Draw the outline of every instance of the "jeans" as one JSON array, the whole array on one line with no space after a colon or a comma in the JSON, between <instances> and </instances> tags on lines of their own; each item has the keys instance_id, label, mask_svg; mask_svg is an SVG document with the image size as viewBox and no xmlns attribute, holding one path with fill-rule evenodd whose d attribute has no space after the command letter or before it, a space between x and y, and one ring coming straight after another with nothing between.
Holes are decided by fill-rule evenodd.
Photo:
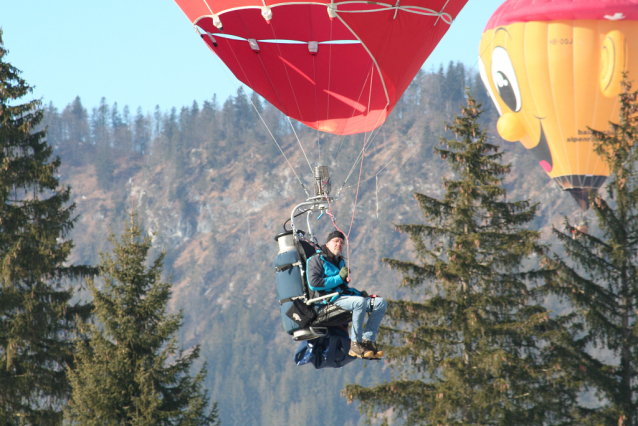
<instances>
[{"instance_id":1,"label":"jeans","mask_svg":"<svg viewBox=\"0 0 638 426\"><path fill-rule=\"evenodd\" d=\"M372 298L367 298L359 296L341 296L333 303L344 309L352 312L352 327L350 331L350 337L352 341L360 342L364 339L368 341L375 342L378 330L387 307L387 302L381 297L374 298L374 309L371 308L371 302ZM364 333L363 326L366 312L370 312L369 318L366 325Z\"/></svg>"}]
</instances>

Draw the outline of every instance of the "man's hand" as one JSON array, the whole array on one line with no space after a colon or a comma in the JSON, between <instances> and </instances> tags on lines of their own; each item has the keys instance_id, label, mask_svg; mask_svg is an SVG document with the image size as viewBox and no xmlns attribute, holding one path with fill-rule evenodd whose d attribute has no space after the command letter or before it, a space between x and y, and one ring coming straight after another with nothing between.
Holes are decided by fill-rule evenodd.
<instances>
[{"instance_id":1,"label":"man's hand","mask_svg":"<svg viewBox=\"0 0 638 426\"><path fill-rule=\"evenodd\" d=\"M348 275L348 268L346 267L342 267L339 273L339 274L341 278L344 282L349 282Z\"/></svg>"}]
</instances>

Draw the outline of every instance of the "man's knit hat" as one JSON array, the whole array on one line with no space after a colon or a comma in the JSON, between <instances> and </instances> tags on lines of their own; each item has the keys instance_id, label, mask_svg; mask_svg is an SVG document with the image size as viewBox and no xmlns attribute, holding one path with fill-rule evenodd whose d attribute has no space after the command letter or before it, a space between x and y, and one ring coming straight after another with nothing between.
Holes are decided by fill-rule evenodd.
<instances>
[{"instance_id":1,"label":"man's knit hat","mask_svg":"<svg viewBox=\"0 0 638 426\"><path fill-rule=\"evenodd\" d=\"M345 241L345 237L343 233L337 230L334 230L329 234L327 239L326 242L328 242L334 238L340 238Z\"/></svg>"}]
</instances>

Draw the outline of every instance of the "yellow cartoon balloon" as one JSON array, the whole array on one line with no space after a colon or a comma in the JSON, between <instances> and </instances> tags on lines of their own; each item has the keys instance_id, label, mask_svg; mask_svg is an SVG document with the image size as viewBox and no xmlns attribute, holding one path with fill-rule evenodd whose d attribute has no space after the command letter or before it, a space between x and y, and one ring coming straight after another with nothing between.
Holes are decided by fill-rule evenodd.
<instances>
[{"instance_id":1,"label":"yellow cartoon balloon","mask_svg":"<svg viewBox=\"0 0 638 426\"><path fill-rule=\"evenodd\" d=\"M595 154L588 127L603 131L607 129L610 121L617 121L619 109L618 97L623 70L629 72L629 79L638 79L638 3L634 0L514 0L506 0L493 15L488 23L481 39L479 65L481 77L501 116L497 124L497 130L502 138L512 142L519 141L535 155L540 165L557 184L572 194L583 210L588 208L588 194L599 189L609 174L608 166Z\"/></svg>"}]
</instances>

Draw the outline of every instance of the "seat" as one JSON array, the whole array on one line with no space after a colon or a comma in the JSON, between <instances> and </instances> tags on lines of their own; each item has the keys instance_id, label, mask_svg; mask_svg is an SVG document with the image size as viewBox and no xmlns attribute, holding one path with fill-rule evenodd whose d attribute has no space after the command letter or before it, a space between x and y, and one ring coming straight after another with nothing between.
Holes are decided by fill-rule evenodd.
<instances>
[{"instance_id":1,"label":"seat","mask_svg":"<svg viewBox=\"0 0 638 426\"><path fill-rule=\"evenodd\" d=\"M352 312L343 309L332 303L326 301L337 293L321 296L309 288L307 278L307 274L303 273L304 296L302 296L304 302L312 305L317 314L317 318L306 327L293 332L293 340L298 341L315 339L326 336L330 327L347 327L352 320ZM299 239L298 244L298 251L304 266L307 264L307 259L316 254L318 248L313 242L303 239Z\"/></svg>"}]
</instances>

